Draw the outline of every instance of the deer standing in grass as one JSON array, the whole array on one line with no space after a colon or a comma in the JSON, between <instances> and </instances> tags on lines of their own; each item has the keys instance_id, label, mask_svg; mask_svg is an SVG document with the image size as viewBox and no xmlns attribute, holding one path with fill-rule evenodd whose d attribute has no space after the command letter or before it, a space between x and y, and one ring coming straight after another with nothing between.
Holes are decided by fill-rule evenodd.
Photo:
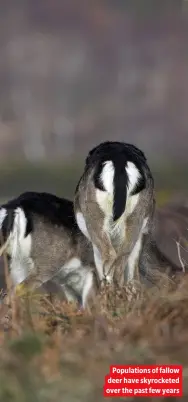
<instances>
[{"instance_id":1,"label":"deer standing in grass","mask_svg":"<svg viewBox=\"0 0 188 402\"><path fill-rule=\"evenodd\" d=\"M95 273L95 267L93 257L92 247L79 229L76 222L74 214L73 202L48 193L27 192L1 206L0 211L0 228L2 232L4 241L1 245L5 250L9 258L10 273L14 289L18 289L20 284L23 284L23 291L26 289L33 291L48 283L56 292L68 301L77 301L82 308L87 307L88 300L93 293L97 286L97 279Z\"/></svg>"},{"instance_id":2,"label":"deer standing in grass","mask_svg":"<svg viewBox=\"0 0 188 402\"><path fill-rule=\"evenodd\" d=\"M143 152L133 145L120 142L107 141L98 145L90 151L86 159L84 171L76 189L74 203L75 215L79 228L92 244L95 263L100 281L106 280L109 283L115 283L121 286L126 282L130 281L138 276L138 263L142 249L143 235L151 231L155 203L154 196L154 184L152 175Z\"/></svg>"}]
</instances>

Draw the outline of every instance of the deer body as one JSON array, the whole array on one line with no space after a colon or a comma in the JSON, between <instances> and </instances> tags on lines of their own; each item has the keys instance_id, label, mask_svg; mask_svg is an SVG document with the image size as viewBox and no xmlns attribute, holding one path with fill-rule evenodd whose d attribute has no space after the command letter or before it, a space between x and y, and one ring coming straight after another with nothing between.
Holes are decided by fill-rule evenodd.
<instances>
[{"instance_id":1,"label":"deer body","mask_svg":"<svg viewBox=\"0 0 188 402\"><path fill-rule=\"evenodd\" d=\"M8 240L7 249L7 253L10 259L10 271L13 283L15 287L21 283L27 284L30 290L34 290L48 282L51 281L58 291L70 301L77 300L85 307L88 296L95 288L96 280L94 273L94 268L92 248L85 237L80 231L75 220L74 215L73 203L69 200L63 199L47 193L40 193L28 192L2 206L0 210L0 224L4 240Z\"/></svg>"},{"instance_id":2,"label":"deer body","mask_svg":"<svg viewBox=\"0 0 188 402\"><path fill-rule=\"evenodd\" d=\"M143 233L149 233L154 209L153 179L144 155L140 150L132 145L118 142L105 142L92 149L87 157L84 172L76 188L74 204L77 223L81 231L91 242L93 247L95 263L100 280L106 279L109 283L115 281L122 285L124 281L124 272L126 281L132 280L138 272L138 262L142 247L142 243Z\"/></svg>"}]
</instances>

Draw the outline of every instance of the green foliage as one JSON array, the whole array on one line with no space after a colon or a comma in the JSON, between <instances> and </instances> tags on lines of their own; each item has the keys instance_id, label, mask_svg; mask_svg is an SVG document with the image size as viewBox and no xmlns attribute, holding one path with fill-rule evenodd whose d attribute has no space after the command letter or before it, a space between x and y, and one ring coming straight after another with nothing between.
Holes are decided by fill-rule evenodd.
<instances>
[{"instance_id":1,"label":"green foliage","mask_svg":"<svg viewBox=\"0 0 188 402\"><path fill-rule=\"evenodd\" d=\"M3 197L14 197L25 191L40 191L51 192L61 196L73 198L74 190L83 168L83 163L76 161L78 162L64 164L56 163L58 164L42 163L37 163L33 164L27 163L15 163L1 165L0 186L1 191L0 196Z\"/></svg>"},{"instance_id":2,"label":"green foliage","mask_svg":"<svg viewBox=\"0 0 188 402\"><path fill-rule=\"evenodd\" d=\"M167 190L163 189L165 190L159 190L156 194L156 198L157 204L158 206L162 206L168 202L171 198L172 197L172 193L171 191L166 189Z\"/></svg>"},{"instance_id":3,"label":"green foliage","mask_svg":"<svg viewBox=\"0 0 188 402\"><path fill-rule=\"evenodd\" d=\"M9 345L10 350L16 355L18 355L24 359L28 361L32 359L34 357L42 352L42 337L37 334L33 333L26 333L20 338L16 338L10 341L8 347Z\"/></svg>"},{"instance_id":4,"label":"green foliage","mask_svg":"<svg viewBox=\"0 0 188 402\"><path fill-rule=\"evenodd\" d=\"M73 198L75 188L78 181L83 170L84 160L76 160L65 163L37 163L33 164L24 162L14 162L7 164L0 165L1 176L0 174L0 194L1 202L3 202L5 198L14 197L25 191L42 191L51 192L63 197ZM187 171L187 166L178 166L174 167L170 165L161 164L151 167L155 182L156 191L162 190L159 196L159 202L160 204L167 200L172 193L178 191L188 192Z\"/></svg>"}]
</instances>

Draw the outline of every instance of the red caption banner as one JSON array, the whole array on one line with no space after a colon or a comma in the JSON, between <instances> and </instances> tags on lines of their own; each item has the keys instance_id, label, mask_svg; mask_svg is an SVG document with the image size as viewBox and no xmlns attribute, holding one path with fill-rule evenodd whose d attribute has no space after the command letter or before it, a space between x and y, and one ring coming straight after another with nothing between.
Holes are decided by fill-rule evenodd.
<instances>
[{"instance_id":1,"label":"red caption banner","mask_svg":"<svg viewBox=\"0 0 188 402\"><path fill-rule=\"evenodd\" d=\"M138 365L140 366L132 365L128 366L128 365L123 366L119 365L110 366L110 373L105 376L104 393L104 397L129 397L133 396L144 397L182 397L182 366L178 365Z\"/></svg>"}]
</instances>

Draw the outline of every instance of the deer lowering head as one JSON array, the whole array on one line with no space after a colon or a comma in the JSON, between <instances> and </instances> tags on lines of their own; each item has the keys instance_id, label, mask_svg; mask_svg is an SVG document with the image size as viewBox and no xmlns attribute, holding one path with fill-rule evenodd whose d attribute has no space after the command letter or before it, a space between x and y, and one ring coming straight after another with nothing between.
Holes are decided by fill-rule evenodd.
<instances>
[{"instance_id":1,"label":"deer lowering head","mask_svg":"<svg viewBox=\"0 0 188 402\"><path fill-rule=\"evenodd\" d=\"M23 283L31 292L50 281L53 285L58 293L62 295L68 301L77 301L85 308L88 298L94 290L96 282L94 273L95 269L92 247L79 229L75 220L73 204L71 201L57 197L51 194L45 193L27 192L1 206L0 211L0 228L2 232L5 244L1 244L3 249L6 244L6 253L8 254L10 262L10 272L14 288Z\"/></svg>"},{"instance_id":2,"label":"deer lowering head","mask_svg":"<svg viewBox=\"0 0 188 402\"><path fill-rule=\"evenodd\" d=\"M106 280L111 283L115 282L119 284L132 280L138 273L138 264L139 258L142 248L142 240L144 233L149 233L151 227L154 208L154 188L153 179L144 154L143 152L133 145L120 142L113 142L108 141L100 144L90 151L86 159L84 171L76 189L74 202L75 214L78 226L84 235L89 239L92 244L96 268L99 276L100 280Z\"/></svg>"}]
</instances>

